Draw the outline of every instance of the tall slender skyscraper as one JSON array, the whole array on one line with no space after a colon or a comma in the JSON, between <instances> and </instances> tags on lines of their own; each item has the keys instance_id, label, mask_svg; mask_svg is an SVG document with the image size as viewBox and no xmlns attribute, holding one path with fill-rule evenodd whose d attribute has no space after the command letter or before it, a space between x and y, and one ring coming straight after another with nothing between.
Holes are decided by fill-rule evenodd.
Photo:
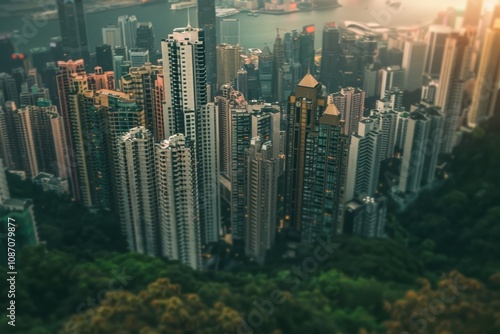
<instances>
[{"instance_id":1,"label":"tall slender skyscraper","mask_svg":"<svg viewBox=\"0 0 500 334\"><path fill-rule=\"evenodd\" d=\"M352 135L349 152L349 157L346 188L345 195L345 200L350 201L359 196L374 196L378 186L380 166L380 156L382 141L382 137L380 132L377 128L373 119L364 119L359 122L359 129L356 134Z\"/></svg>"},{"instance_id":2,"label":"tall slender skyscraper","mask_svg":"<svg viewBox=\"0 0 500 334\"><path fill-rule=\"evenodd\" d=\"M210 85L211 90L210 94L214 94L215 87L217 80L216 44L217 46L216 37L216 25L215 4L215 0L197 0L198 6L197 5L198 25L199 28L203 29L204 33L205 65L206 63L206 84Z\"/></svg>"},{"instance_id":3,"label":"tall slender skyscraper","mask_svg":"<svg viewBox=\"0 0 500 334\"><path fill-rule=\"evenodd\" d=\"M404 145L403 157L401 166L398 190L402 193L414 193L420 190L424 167L427 139L429 135L429 121L421 111L414 111L409 115Z\"/></svg>"},{"instance_id":4,"label":"tall slender skyscraper","mask_svg":"<svg viewBox=\"0 0 500 334\"><path fill-rule=\"evenodd\" d=\"M300 232L301 228L302 213L304 205L309 205L304 202L304 176L306 165L306 141L310 133L315 130L315 120L322 115L326 107L327 101L326 97L323 95L321 85L309 72L299 83L294 93L289 96L287 105L288 111L288 122L286 146L286 162L287 166L286 170L285 193L285 224L289 225L295 232Z\"/></svg>"},{"instance_id":5,"label":"tall slender skyscraper","mask_svg":"<svg viewBox=\"0 0 500 334\"><path fill-rule=\"evenodd\" d=\"M440 107L432 106L426 108L424 112L425 115L429 121L429 134L427 141L426 147L421 185L425 186L434 182L436 173L436 166L437 168L439 154L443 143L443 129L445 121Z\"/></svg>"},{"instance_id":6,"label":"tall slender skyscraper","mask_svg":"<svg viewBox=\"0 0 500 334\"><path fill-rule=\"evenodd\" d=\"M282 67L283 69L283 95L282 99L286 99L292 93L303 76L301 76L300 39L300 34L295 30L293 30L284 34L284 38L283 42L284 48L285 62Z\"/></svg>"},{"instance_id":7,"label":"tall slender skyscraper","mask_svg":"<svg viewBox=\"0 0 500 334\"><path fill-rule=\"evenodd\" d=\"M467 0L467 3L463 19L463 23L462 23L464 27L470 26L473 27L478 27L481 16L482 8L483 4L483 0Z\"/></svg>"},{"instance_id":8,"label":"tall slender skyscraper","mask_svg":"<svg viewBox=\"0 0 500 334\"><path fill-rule=\"evenodd\" d=\"M182 134L177 134L155 145L155 154L158 180L158 195L161 241L161 254L173 260L178 260L194 269L201 269L201 233L198 203L199 203L198 184L195 160L195 154L192 149L192 145L188 143L186 137Z\"/></svg>"},{"instance_id":9,"label":"tall slender skyscraper","mask_svg":"<svg viewBox=\"0 0 500 334\"><path fill-rule=\"evenodd\" d=\"M253 257L258 263L262 263L265 258L266 251L270 249L274 243L277 219L276 218L278 166L278 162L277 158L273 156L273 149L271 141L264 141L262 137L253 137L249 147L245 155L245 169L246 181L245 205L246 209L245 236L245 254L250 257Z\"/></svg>"},{"instance_id":10,"label":"tall slender skyscraper","mask_svg":"<svg viewBox=\"0 0 500 334\"><path fill-rule=\"evenodd\" d=\"M0 34L0 73L5 72L9 72L14 66L14 62L12 56L16 52L14 40L12 35L9 33L7 34Z\"/></svg>"},{"instance_id":11,"label":"tall slender skyscraper","mask_svg":"<svg viewBox=\"0 0 500 334\"><path fill-rule=\"evenodd\" d=\"M136 37L135 46L137 48L141 48L149 51L149 56L152 62L156 60L155 37L152 22L138 22L137 25Z\"/></svg>"},{"instance_id":12,"label":"tall slender skyscraper","mask_svg":"<svg viewBox=\"0 0 500 334\"><path fill-rule=\"evenodd\" d=\"M341 79L339 71L340 61L342 54L342 49L340 45L340 32L335 22L330 22L325 24L323 31L323 38L320 76L320 80L326 87L328 93L336 92L341 86Z\"/></svg>"},{"instance_id":13,"label":"tall slender skyscraper","mask_svg":"<svg viewBox=\"0 0 500 334\"><path fill-rule=\"evenodd\" d=\"M60 30L62 38L62 43L63 49L67 56L72 58L74 60L80 59L89 60L89 53L84 9L83 0L57 0L58 11Z\"/></svg>"},{"instance_id":14,"label":"tall slender skyscraper","mask_svg":"<svg viewBox=\"0 0 500 334\"><path fill-rule=\"evenodd\" d=\"M132 16L125 15L118 17L118 25L121 31L123 45L126 46L129 50L136 47L135 45L136 41L137 27L137 20L136 16L132 15Z\"/></svg>"},{"instance_id":15,"label":"tall slender skyscraper","mask_svg":"<svg viewBox=\"0 0 500 334\"><path fill-rule=\"evenodd\" d=\"M392 158L394 154L395 142L396 136L397 118L398 114L390 108L383 108L380 110L372 110L372 115L371 113L370 118L374 120L376 126L376 130L379 130L381 134L381 140L380 159L381 161L387 159Z\"/></svg>"},{"instance_id":16,"label":"tall slender skyscraper","mask_svg":"<svg viewBox=\"0 0 500 334\"><path fill-rule=\"evenodd\" d=\"M299 36L300 52L300 59L301 69L300 76L302 77L308 73L316 73L315 64L315 51L314 47L315 25L311 24L303 27L303 29Z\"/></svg>"},{"instance_id":17,"label":"tall slender skyscraper","mask_svg":"<svg viewBox=\"0 0 500 334\"><path fill-rule=\"evenodd\" d=\"M136 252L156 256L161 254L160 249L160 228L158 210L158 198L155 162L155 154L152 133L143 127L133 128L118 139L117 171L118 205L123 232L128 242L129 250Z\"/></svg>"},{"instance_id":18,"label":"tall slender skyscraper","mask_svg":"<svg viewBox=\"0 0 500 334\"><path fill-rule=\"evenodd\" d=\"M472 97L473 97L468 116L468 124L471 126L475 126L480 122L484 120L488 117L488 112L492 101L491 101L495 94L491 94L494 88L494 82L500 78L495 78L500 71L498 69L500 61L500 19L497 19L494 26L487 31L483 45L476 80Z\"/></svg>"},{"instance_id":19,"label":"tall slender skyscraper","mask_svg":"<svg viewBox=\"0 0 500 334\"><path fill-rule=\"evenodd\" d=\"M230 108L229 141L229 159L230 166L229 175L229 179L231 183L231 199L230 203L231 209L231 215L232 237L234 241L243 241L245 234L245 181L245 151L249 148L251 136L251 117L246 108L246 105L238 105Z\"/></svg>"},{"instance_id":20,"label":"tall slender skyscraper","mask_svg":"<svg viewBox=\"0 0 500 334\"><path fill-rule=\"evenodd\" d=\"M403 90L412 91L422 88L426 47L426 43L421 41L414 41L408 40L404 42L403 62L402 66L404 71L404 87L402 87Z\"/></svg>"},{"instance_id":21,"label":"tall slender skyscraper","mask_svg":"<svg viewBox=\"0 0 500 334\"><path fill-rule=\"evenodd\" d=\"M75 139L73 136L71 129L71 118L70 109L71 103L70 94L74 91L75 87L72 83L73 77L85 75L84 63L82 59L74 61L71 60L67 62L62 61L58 61L58 67L59 71L56 77L59 105L59 110L64 122L64 126L65 136L68 148L67 153L67 160L70 179L71 191L76 200L82 200L80 193L80 186L77 175L77 165L75 160L76 156L74 143Z\"/></svg>"},{"instance_id":22,"label":"tall slender skyscraper","mask_svg":"<svg viewBox=\"0 0 500 334\"><path fill-rule=\"evenodd\" d=\"M220 228L219 167L217 138L218 126L216 109L214 103L208 103L205 57L205 46L204 31L200 29L195 29L188 25L186 28L175 29L162 43L164 90L165 95L163 104L164 134L166 138L179 133L184 134L186 138L186 145L191 145L194 164L193 168L197 174L198 203L201 239L202 244L218 241Z\"/></svg>"},{"instance_id":23,"label":"tall slender skyscraper","mask_svg":"<svg viewBox=\"0 0 500 334\"><path fill-rule=\"evenodd\" d=\"M424 73L432 77L433 79L438 78L441 71L441 67L443 63L443 58L446 40L452 31L451 27L442 25L431 25L429 29L426 41L427 45L424 67Z\"/></svg>"},{"instance_id":24,"label":"tall slender skyscraper","mask_svg":"<svg viewBox=\"0 0 500 334\"><path fill-rule=\"evenodd\" d=\"M261 99L268 102L271 102L273 97L272 94L272 77L274 69L274 61L273 56L270 51L269 47L265 46L262 52L259 56L259 69L258 71L260 87Z\"/></svg>"},{"instance_id":25,"label":"tall slender skyscraper","mask_svg":"<svg viewBox=\"0 0 500 334\"><path fill-rule=\"evenodd\" d=\"M469 65L474 47L471 46L467 37L454 33L446 41L444 57L446 60L443 64L440 75L440 79L435 102L437 106L441 107L444 112L445 118L445 122L443 135L444 137L441 149L443 153L451 153L456 141L454 140L456 132L460 125L460 116L464 108L463 103L464 85L469 76Z\"/></svg>"},{"instance_id":26,"label":"tall slender skyscraper","mask_svg":"<svg viewBox=\"0 0 500 334\"><path fill-rule=\"evenodd\" d=\"M274 66L273 77L272 82L273 80L273 96L275 100L280 102L284 99L283 84L283 65L285 61L284 45L278 29L277 34L273 48Z\"/></svg>"},{"instance_id":27,"label":"tall slender skyscraper","mask_svg":"<svg viewBox=\"0 0 500 334\"><path fill-rule=\"evenodd\" d=\"M58 127L52 121L53 118L58 118L57 108L47 103L47 106L28 106L19 110L19 114L22 115L23 124L22 129L22 136L30 149L34 153L32 159L37 165L38 172L45 172L60 175L56 153L55 139L57 140L53 133L59 131ZM57 127L53 130L53 126Z\"/></svg>"},{"instance_id":28,"label":"tall slender skyscraper","mask_svg":"<svg viewBox=\"0 0 500 334\"><path fill-rule=\"evenodd\" d=\"M329 104L325 111L316 123L315 131L311 132L306 142L306 155L304 179L304 193L302 217L301 242L312 245L320 237L328 236L343 233L344 192L346 180L349 136L343 135L344 128L340 113L334 104Z\"/></svg>"},{"instance_id":29,"label":"tall slender skyscraper","mask_svg":"<svg viewBox=\"0 0 500 334\"><path fill-rule=\"evenodd\" d=\"M12 113L12 125L16 134L17 153L20 154L20 159L22 164L22 168L28 177L34 177L40 172L35 146L35 140L32 125L32 118L28 109L19 109L15 108L9 111Z\"/></svg>"}]
</instances>

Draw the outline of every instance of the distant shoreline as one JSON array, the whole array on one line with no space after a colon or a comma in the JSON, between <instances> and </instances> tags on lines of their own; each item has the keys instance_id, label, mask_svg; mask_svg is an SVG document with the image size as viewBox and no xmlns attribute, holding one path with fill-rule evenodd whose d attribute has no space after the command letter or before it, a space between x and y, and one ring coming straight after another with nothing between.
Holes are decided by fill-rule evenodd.
<instances>
[{"instance_id":1,"label":"distant shoreline","mask_svg":"<svg viewBox=\"0 0 500 334\"><path fill-rule=\"evenodd\" d=\"M95 7L93 6L89 9L86 5L85 11L85 15L90 15L104 12L112 10L135 7L142 6L140 7L149 6L159 5L163 5L166 3L156 2L150 3L138 3L122 4L110 5L102 5L102 7ZM28 17L32 19L37 16L46 20L52 21L58 19L57 13L41 16L45 12L37 12L27 11L24 13L20 13L0 12L0 18L17 18ZM308 12L318 10L333 9L343 6L340 4L335 4L331 5L327 5L313 8L305 9L299 9L291 11L277 11L267 10L261 9L253 12L260 14L277 15L284 15L297 13L304 12ZM182 8L185 9L190 9L188 8Z\"/></svg>"},{"instance_id":2,"label":"distant shoreline","mask_svg":"<svg viewBox=\"0 0 500 334\"><path fill-rule=\"evenodd\" d=\"M304 9L297 9L289 11L281 10L269 10L261 9L255 12L260 14L279 15L284 15L297 13L304 12L309 12L317 10L332 9L337 8L343 6L340 4L334 4L330 5L326 5Z\"/></svg>"},{"instance_id":3,"label":"distant shoreline","mask_svg":"<svg viewBox=\"0 0 500 334\"><path fill-rule=\"evenodd\" d=\"M132 3L119 4L111 5L103 4L97 7L90 5L85 5L85 15L89 15L108 11L126 8L150 6L164 4L160 2L150 3L137 3ZM8 12L0 12L0 18L16 18L29 17L31 20L35 16L41 15L45 12L39 11L27 11L23 13L16 11L16 13ZM50 21L58 19L57 13L54 15L50 15L44 16L45 19Z\"/></svg>"}]
</instances>

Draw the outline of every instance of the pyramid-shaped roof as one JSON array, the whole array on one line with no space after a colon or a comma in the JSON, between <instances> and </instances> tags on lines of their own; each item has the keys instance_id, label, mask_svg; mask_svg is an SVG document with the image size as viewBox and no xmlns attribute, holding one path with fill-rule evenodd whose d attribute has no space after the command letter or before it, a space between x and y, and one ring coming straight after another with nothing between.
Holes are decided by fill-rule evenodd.
<instances>
[{"instance_id":1,"label":"pyramid-shaped roof","mask_svg":"<svg viewBox=\"0 0 500 334\"><path fill-rule=\"evenodd\" d=\"M341 114L335 105L336 104L330 103L325 110L324 114L327 115L332 115L336 116Z\"/></svg>"},{"instance_id":2,"label":"pyramid-shaped roof","mask_svg":"<svg viewBox=\"0 0 500 334\"><path fill-rule=\"evenodd\" d=\"M331 103L332 104L328 104L328 105L320 119L320 124L324 124L332 126L338 126L340 125L341 117L340 113L335 104Z\"/></svg>"},{"instance_id":3,"label":"pyramid-shaped roof","mask_svg":"<svg viewBox=\"0 0 500 334\"><path fill-rule=\"evenodd\" d=\"M261 56L267 57L272 56L272 54L268 46L266 45L263 50Z\"/></svg>"},{"instance_id":4,"label":"pyramid-shaped roof","mask_svg":"<svg viewBox=\"0 0 500 334\"><path fill-rule=\"evenodd\" d=\"M298 86L310 88L312 88L316 87L319 83L314 77L313 75L312 75L308 72L299 83Z\"/></svg>"}]
</instances>

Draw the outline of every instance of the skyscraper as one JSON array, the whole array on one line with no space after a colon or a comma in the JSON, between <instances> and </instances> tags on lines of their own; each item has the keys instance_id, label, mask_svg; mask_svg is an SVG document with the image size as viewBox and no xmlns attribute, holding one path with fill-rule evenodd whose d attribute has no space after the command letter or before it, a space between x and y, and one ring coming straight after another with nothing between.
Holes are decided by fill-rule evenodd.
<instances>
[{"instance_id":1,"label":"skyscraper","mask_svg":"<svg viewBox=\"0 0 500 334\"><path fill-rule=\"evenodd\" d=\"M11 71L9 70L14 67L14 63L12 57L12 55L16 52L13 37L11 34L0 34L0 73L5 72L7 73Z\"/></svg>"},{"instance_id":2,"label":"skyscraper","mask_svg":"<svg viewBox=\"0 0 500 334\"><path fill-rule=\"evenodd\" d=\"M335 22L329 22L324 25L323 32L323 36L321 60L320 80L326 87L328 93L336 92L341 87L341 83L339 69L342 53L342 49L340 45L340 32Z\"/></svg>"},{"instance_id":3,"label":"skyscraper","mask_svg":"<svg viewBox=\"0 0 500 334\"><path fill-rule=\"evenodd\" d=\"M220 39L219 43L223 44L227 44L240 45L240 21L237 19L220 19Z\"/></svg>"},{"instance_id":4,"label":"skyscraper","mask_svg":"<svg viewBox=\"0 0 500 334\"><path fill-rule=\"evenodd\" d=\"M5 73L0 73L0 95L1 93L0 103L4 103L6 101L12 101L19 105L19 95L18 86L14 77L9 74Z\"/></svg>"},{"instance_id":5,"label":"skyscraper","mask_svg":"<svg viewBox=\"0 0 500 334\"><path fill-rule=\"evenodd\" d=\"M145 64L150 62L150 57L149 50L145 49L134 48L129 50L129 57L131 64L132 67L140 67L144 65Z\"/></svg>"},{"instance_id":6,"label":"skyscraper","mask_svg":"<svg viewBox=\"0 0 500 334\"><path fill-rule=\"evenodd\" d=\"M70 60L68 62L58 61L58 73L56 77L59 105L59 111L63 119L66 142L68 147L66 160L67 159L70 178L71 192L75 199L83 201L80 195L80 186L77 174L76 154L74 142L75 141L71 129L71 115L70 110L71 104L70 95L75 88L72 84L72 78L85 75L84 63L82 59L74 61Z\"/></svg>"},{"instance_id":7,"label":"skyscraper","mask_svg":"<svg viewBox=\"0 0 500 334\"><path fill-rule=\"evenodd\" d=\"M426 151L427 138L429 137L429 121L422 111L417 110L409 114L404 146L403 157L401 166L398 190L402 193L415 193L420 190L424 167L424 163Z\"/></svg>"},{"instance_id":8,"label":"skyscraper","mask_svg":"<svg viewBox=\"0 0 500 334\"><path fill-rule=\"evenodd\" d=\"M238 45L222 44L217 45L217 86L220 90L222 86L229 83L233 83L237 77L237 73L241 68L241 60L240 56L242 49Z\"/></svg>"},{"instance_id":9,"label":"skyscraper","mask_svg":"<svg viewBox=\"0 0 500 334\"><path fill-rule=\"evenodd\" d=\"M443 153L451 153L454 146L456 132L460 125L460 117L464 108L463 104L464 88L465 81L469 78L469 64L472 56L473 48L470 44L467 37L454 33L449 36L446 42L444 57L446 60L443 64L440 75L440 79L435 102L437 106L441 107L444 112L445 122L443 135L444 137L441 149Z\"/></svg>"},{"instance_id":10,"label":"skyscraper","mask_svg":"<svg viewBox=\"0 0 500 334\"><path fill-rule=\"evenodd\" d=\"M358 122L362 119L364 111L365 92L358 88L349 87L340 89L340 92L334 93L329 95L329 103L334 103L341 115L341 119L345 122L344 124L345 128L344 133L348 135L356 133L358 130Z\"/></svg>"},{"instance_id":11,"label":"skyscraper","mask_svg":"<svg viewBox=\"0 0 500 334\"><path fill-rule=\"evenodd\" d=\"M300 35L295 29L290 32L286 32L284 35L284 39L283 41L285 61L282 66L283 72L283 95L282 99L286 99L292 93L303 76L301 76L300 40Z\"/></svg>"},{"instance_id":12,"label":"skyscraper","mask_svg":"<svg viewBox=\"0 0 500 334\"><path fill-rule=\"evenodd\" d=\"M185 28L178 28L162 42L163 70L165 99L163 104L164 134L166 138L180 133L185 135L187 145L191 145L194 165L192 168L197 172L197 183L199 216L201 239L202 244L218 241L220 228L220 216L218 147L217 142L218 131L216 110L213 103L208 103L207 86L207 75L205 61L205 46L204 31L200 29L193 29L189 25Z\"/></svg>"},{"instance_id":13,"label":"skyscraper","mask_svg":"<svg viewBox=\"0 0 500 334\"><path fill-rule=\"evenodd\" d=\"M352 134L350 143L348 167L345 196L345 201L350 201L360 196L374 196L378 187L380 166L380 156L382 141L382 137L380 132L377 128L374 119L364 119L359 122L359 129L356 134Z\"/></svg>"},{"instance_id":14,"label":"skyscraper","mask_svg":"<svg viewBox=\"0 0 500 334\"><path fill-rule=\"evenodd\" d=\"M57 0L59 22L63 49L67 56L72 58L74 60L80 59L89 60L89 53L84 9L83 0Z\"/></svg>"},{"instance_id":15,"label":"skyscraper","mask_svg":"<svg viewBox=\"0 0 500 334\"><path fill-rule=\"evenodd\" d=\"M113 193L114 205L117 205L116 200L119 197L117 193L118 189L117 184L119 182L117 166L120 165L115 161L118 156L118 140L131 129L137 127L146 126L146 115L142 106L131 99L129 95L121 92L106 90L101 90L96 92L95 103L106 117L106 128L105 132L108 143L108 149L113 160L111 171L111 177L112 181L111 186Z\"/></svg>"},{"instance_id":16,"label":"skyscraper","mask_svg":"<svg viewBox=\"0 0 500 334\"><path fill-rule=\"evenodd\" d=\"M10 193L6 177L5 168L5 167L1 158L0 161L0 205L2 205L6 200L10 198Z\"/></svg>"},{"instance_id":17,"label":"skyscraper","mask_svg":"<svg viewBox=\"0 0 500 334\"><path fill-rule=\"evenodd\" d=\"M258 72L259 78L261 99L268 102L271 102L273 97L272 88L272 77L274 69L274 61L273 56L267 46L265 46L262 52L259 56L259 68Z\"/></svg>"},{"instance_id":18,"label":"skyscraper","mask_svg":"<svg viewBox=\"0 0 500 334\"><path fill-rule=\"evenodd\" d=\"M240 92L245 96L248 96L248 75L247 71L243 68L242 68L237 72L236 85L236 89Z\"/></svg>"},{"instance_id":19,"label":"skyscraper","mask_svg":"<svg viewBox=\"0 0 500 334\"><path fill-rule=\"evenodd\" d=\"M245 200L246 183L245 174L245 151L250 147L251 131L251 115L247 111L246 105L238 105L230 108L229 157L228 162L230 163L229 178L231 185L231 199L230 203L231 211L231 219L232 235L233 241L243 241L245 236L245 217L246 213L245 208L246 203Z\"/></svg>"},{"instance_id":20,"label":"skyscraper","mask_svg":"<svg viewBox=\"0 0 500 334\"><path fill-rule=\"evenodd\" d=\"M407 40L404 44L403 60L404 80L404 85L403 90L412 91L422 88L424 66L426 50L427 46L425 42Z\"/></svg>"},{"instance_id":21,"label":"skyscraper","mask_svg":"<svg viewBox=\"0 0 500 334\"><path fill-rule=\"evenodd\" d=\"M38 47L30 49L31 59L32 66L40 73L41 72L46 68L47 64L48 63L53 61L52 56L49 49L45 47Z\"/></svg>"},{"instance_id":22,"label":"skyscraper","mask_svg":"<svg viewBox=\"0 0 500 334\"><path fill-rule=\"evenodd\" d=\"M187 138L182 134L177 134L155 145L155 154L158 177L157 181L161 240L161 254L173 260L178 260L194 269L201 269L201 233L199 211L198 184L195 160L195 154L192 149L192 145L187 142Z\"/></svg>"},{"instance_id":23,"label":"skyscraper","mask_svg":"<svg viewBox=\"0 0 500 334\"><path fill-rule=\"evenodd\" d=\"M424 74L428 75L434 79L438 78L441 71L441 67L443 62L443 58L446 40L452 31L451 27L443 25L433 25L429 27L428 33L426 39L427 46L425 58L424 69Z\"/></svg>"},{"instance_id":24,"label":"skyscraper","mask_svg":"<svg viewBox=\"0 0 500 334\"><path fill-rule=\"evenodd\" d=\"M397 118L398 114L390 108L381 108L380 110L374 109L369 117L374 120L375 124L375 128L381 133L381 140L380 157L381 161L387 159L394 157L394 151L396 138Z\"/></svg>"},{"instance_id":25,"label":"skyscraper","mask_svg":"<svg viewBox=\"0 0 500 334\"><path fill-rule=\"evenodd\" d=\"M154 119L155 107L154 86L159 74L162 73L162 67L157 65L153 65L147 63L138 67L132 67L129 69L129 73L125 74L121 77L121 88L124 93L130 94L137 104L143 107L146 117L146 128L151 131L154 131ZM159 102L161 106L161 99Z\"/></svg>"},{"instance_id":26,"label":"skyscraper","mask_svg":"<svg viewBox=\"0 0 500 334\"><path fill-rule=\"evenodd\" d=\"M429 122L429 135L427 139L422 178L421 185L425 186L434 182L436 173L436 168L438 163L438 159L443 142L443 131L445 120L440 107L432 106L426 108L424 112Z\"/></svg>"},{"instance_id":27,"label":"skyscraper","mask_svg":"<svg viewBox=\"0 0 500 334\"><path fill-rule=\"evenodd\" d=\"M206 84L210 85L211 89L211 94L213 94L217 80L216 43L216 26L215 3L213 0L197 0L198 5L198 9L197 13L198 17L198 27L204 30L204 43L206 71Z\"/></svg>"},{"instance_id":28,"label":"skyscraper","mask_svg":"<svg viewBox=\"0 0 500 334\"><path fill-rule=\"evenodd\" d=\"M59 117L55 106L49 104L48 101L40 101L40 105L28 106L19 110L19 114L22 115L23 123L21 136L28 145L33 153L33 157L31 157L37 166L38 172L44 172L61 175L58 164L56 148L57 140L61 140L56 137L54 132L59 132L58 124L54 124L52 120ZM57 128L53 129L54 125Z\"/></svg>"},{"instance_id":29,"label":"skyscraper","mask_svg":"<svg viewBox=\"0 0 500 334\"><path fill-rule=\"evenodd\" d=\"M245 169L246 181L245 205L246 209L245 236L245 255L254 258L258 263L262 263L265 258L266 251L270 249L274 243L277 218L276 220L278 165L278 161L273 152L272 142L268 141L264 141L262 137L255 137L251 140L249 148L245 154Z\"/></svg>"},{"instance_id":30,"label":"skyscraper","mask_svg":"<svg viewBox=\"0 0 500 334\"><path fill-rule=\"evenodd\" d=\"M33 130L31 124L32 119L29 110L14 108L6 111L11 113L12 122L11 125L16 133L16 139L15 144L17 147L17 152L20 156L21 167L28 177L35 177L40 171L35 148L35 142Z\"/></svg>"},{"instance_id":31,"label":"skyscraper","mask_svg":"<svg viewBox=\"0 0 500 334\"><path fill-rule=\"evenodd\" d=\"M301 68L300 77L302 77L308 73L316 73L315 64L315 51L314 47L315 25L311 24L303 27L303 29L299 36L300 52L300 60Z\"/></svg>"},{"instance_id":32,"label":"skyscraper","mask_svg":"<svg viewBox=\"0 0 500 334\"><path fill-rule=\"evenodd\" d=\"M387 199L383 196L370 197L369 195L364 197L355 199L347 204L346 209L346 223L349 227L348 228L353 234L371 238L376 237L384 237L385 233L384 233L387 210Z\"/></svg>"},{"instance_id":33,"label":"skyscraper","mask_svg":"<svg viewBox=\"0 0 500 334\"><path fill-rule=\"evenodd\" d=\"M492 92L494 88L494 82L500 78L495 78L500 71L498 71L500 55L500 19L497 19L494 27L488 29L484 40L479 65L479 67L476 78L476 82L472 96L472 102L469 109L468 120L468 124L471 126L475 126L479 123L487 118L490 106L492 103L492 97L496 96Z\"/></svg>"},{"instance_id":34,"label":"skyscraper","mask_svg":"<svg viewBox=\"0 0 500 334\"><path fill-rule=\"evenodd\" d=\"M120 31L122 36L121 40L124 46L126 46L129 50L136 47L135 42L136 44L137 24L137 20L136 16L132 15L132 16L125 15L118 17L118 26L120 27Z\"/></svg>"},{"instance_id":35,"label":"skyscraper","mask_svg":"<svg viewBox=\"0 0 500 334\"><path fill-rule=\"evenodd\" d=\"M113 141L109 136L108 123L105 104L99 106L98 93L88 89L87 78L82 76L72 80L72 86L78 89L69 94L68 98L70 103L69 112L70 133L73 140L72 152L70 156L75 162L75 167L70 166L74 173L75 182L78 186L78 193L74 193L86 207L112 208L112 161L113 157L111 147Z\"/></svg>"},{"instance_id":36,"label":"skyscraper","mask_svg":"<svg viewBox=\"0 0 500 334\"><path fill-rule=\"evenodd\" d=\"M286 147L286 162L287 166L285 180L285 223L297 232L300 232L303 208L306 203L304 203L304 176L306 165L306 141L310 133L315 130L315 122L316 118L323 114L326 107L327 101L326 97L322 93L321 85L309 72L299 83L294 93L289 96L287 105L288 121Z\"/></svg>"},{"instance_id":37,"label":"skyscraper","mask_svg":"<svg viewBox=\"0 0 500 334\"><path fill-rule=\"evenodd\" d=\"M323 114L316 123L315 131L311 132L306 141L306 152L304 180L303 203L301 237L303 243L311 245L320 237L343 233L344 195L349 147L348 146L349 137L344 135L344 128L340 113L334 104L329 104Z\"/></svg>"},{"instance_id":38,"label":"skyscraper","mask_svg":"<svg viewBox=\"0 0 500 334\"><path fill-rule=\"evenodd\" d=\"M159 73L154 81L153 92L152 91L153 99L153 134L156 141L165 140L166 138L164 134L165 128L164 124L163 111L163 101L165 93L164 82L164 77L163 73Z\"/></svg>"},{"instance_id":39,"label":"skyscraper","mask_svg":"<svg viewBox=\"0 0 500 334\"><path fill-rule=\"evenodd\" d=\"M113 71L113 55L112 50L110 45L104 44L103 45L97 46L96 49L96 64L104 70L102 71Z\"/></svg>"},{"instance_id":40,"label":"skyscraper","mask_svg":"<svg viewBox=\"0 0 500 334\"><path fill-rule=\"evenodd\" d=\"M273 45L274 69L273 74L273 94L274 100L281 102L284 98L283 83L283 65L285 61L284 45L281 37L279 34L279 29L277 29L277 35L275 41Z\"/></svg>"},{"instance_id":41,"label":"skyscraper","mask_svg":"<svg viewBox=\"0 0 500 334\"><path fill-rule=\"evenodd\" d=\"M155 156L152 133L143 127L133 128L118 139L117 172L118 207L123 231L131 251L155 256L160 255L160 227L158 211L158 197L156 177Z\"/></svg>"},{"instance_id":42,"label":"skyscraper","mask_svg":"<svg viewBox=\"0 0 500 334\"><path fill-rule=\"evenodd\" d=\"M406 137L408 129L408 124L410 112L402 111L397 113L396 134L395 141L395 145L394 149L395 153L400 154L404 153L404 150L406 142Z\"/></svg>"},{"instance_id":43,"label":"skyscraper","mask_svg":"<svg viewBox=\"0 0 500 334\"><path fill-rule=\"evenodd\" d=\"M22 157L19 151L20 147L18 143L18 137L14 127L13 115L17 107L13 101L5 101L5 107L0 106L0 141L1 157L6 168L16 170L21 170L23 165L21 158Z\"/></svg>"},{"instance_id":44,"label":"skyscraper","mask_svg":"<svg viewBox=\"0 0 500 334\"><path fill-rule=\"evenodd\" d=\"M385 98L386 93L392 89L392 88L396 88L403 89L404 85L404 72L400 66L394 66L388 67L380 70L381 74L380 90L379 94L381 99Z\"/></svg>"},{"instance_id":45,"label":"skyscraper","mask_svg":"<svg viewBox=\"0 0 500 334\"><path fill-rule=\"evenodd\" d=\"M174 30L173 34L169 34L167 39L162 40L162 49L165 95L164 105L165 123L165 135L167 138L178 133L186 133L185 122L185 113L198 111L208 100L206 85L207 81L205 68L204 45L205 38L204 31L200 29L194 29L189 26L186 28L178 28ZM188 68L193 70L187 71Z\"/></svg>"},{"instance_id":46,"label":"skyscraper","mask_svg":"<svg viewBox=\"0 0 500 334\"><path fill-rule=\"evenodd\" d=\"M123 40L122 39L122 35L120 26L114 25L109 25L109 26L102 28L103 41L103 45L104 44L110 45L113 49L118 46L123 46L124 44Z\"/></svg>"},{"instance_id":47,"label":"skyscraper","mask_svg":"<svg viewBox=\"0 0 500 334\"><path fill-rule=\"evenodd\" d=\"M462 25L465 27L469 26L474 27L478 27L480 21L483 3L483 0L467 0L467 3L466 8L464 14L463 21Z\"/></svg>"},{"instance_id":48,"label":"skyscraper","mask_svg":"<svg viewBox=\"0 0 500 334\"><path fill-rule=\"evenodd\" d=\"M138 22L137 25L136 37L135 46L137 48L141 48L149 51L149 56L152 62L156 60L155 37L153 26L151 22Z\"/></svg>"}]
</instances>

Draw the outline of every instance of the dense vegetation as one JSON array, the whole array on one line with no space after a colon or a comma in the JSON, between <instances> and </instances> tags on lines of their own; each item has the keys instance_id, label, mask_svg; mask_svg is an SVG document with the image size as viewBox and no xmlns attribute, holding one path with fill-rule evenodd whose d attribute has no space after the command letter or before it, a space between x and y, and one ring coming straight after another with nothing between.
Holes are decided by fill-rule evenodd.
<instances>
[{"instance_id":1,"label":"dense vegetation","mask_svg":"<svg viewBox=\"0 0 500 334\"><path fill-rule=\"evenodd\" d=\"M238 266L231 270L197 272L175 262L126 252L116 216L110 212L90 213L69 199L46 193L14 178L9 178L13 195L34 198L40 238L47 243L23 250L18 271L16 299L17 311L16 332L31 334L64 333L266 333L274 334L315 333L392 333L500 333L500 176L500 122L496 120L466 136L451 158L447 179L440 187L422 194L414 204L403 212L391 215L387 227L390 239L371 240L354 237L343 237L333 241L339 244L331 253L323 246L324 260L314 262L312 253L295 259L279 260L277 256L264 267ZM11 333L13 328L7 325L8 318L1 314L0 333ZM0 269L0 280L5 282L5 269ZM2 299L1 310L6 307Z\"/></svg>"}]
</instances>

